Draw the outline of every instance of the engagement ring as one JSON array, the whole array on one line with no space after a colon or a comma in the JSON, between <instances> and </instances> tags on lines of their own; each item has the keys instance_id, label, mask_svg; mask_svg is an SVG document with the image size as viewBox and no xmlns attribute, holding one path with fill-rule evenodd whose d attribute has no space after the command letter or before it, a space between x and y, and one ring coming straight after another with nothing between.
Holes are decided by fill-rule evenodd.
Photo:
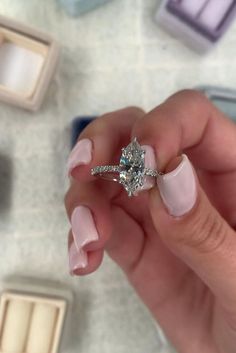
<instances>
[{"instance_id":1,"label":"engagement ring","mask_svg":"<svg viewBox=\"0 0 236 353\"><path fill-rule=\"evenodd\" d=\"M142 189L143 185L144 187L145 176L153 177L156 178L162 174L161 172L147 168L145 168L145 150L142 149L136 138L134 138L130 144L126 147L122 148L122 152L120 160L119 165L111 165L97 166L91 169L91 174L102 178L107 180L111 180L122 184L124 188L127 192L129 196L133 196L137 195L137 191Z\"/></svg>"}]
</instances>

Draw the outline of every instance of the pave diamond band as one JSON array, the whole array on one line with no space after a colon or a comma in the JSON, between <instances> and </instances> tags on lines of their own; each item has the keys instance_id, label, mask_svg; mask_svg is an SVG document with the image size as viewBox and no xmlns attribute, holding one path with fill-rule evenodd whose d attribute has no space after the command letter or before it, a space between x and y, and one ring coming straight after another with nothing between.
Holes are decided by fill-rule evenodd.
<instances>
[{"instance_id":1,"label":"pave diamond band","mask_svg":"<svg viewBox=\"0 0 236 353\"><path fill-rule=\"evenodd\" d=\"M105 173L110 172L119 173L120 171L120 166L118 165L106 165L104 166L97 166L91 169L91 174L93 175Z\"/></svg>"},{"instance_id":2,"label":"pave diamond band","mask_svg":"<svg viewBox=\"0 0 236 353\"><path fill-rule=\"evenodd\" d=\"M137 191L141 190L143 188L145 181L145 177L152 177L156 178L163 174L157 170L153 170L145 167L145 150L142 149L136 138L134 138L129 145L122 149L122 153L120 159L119 165L109 165L97 166L91 169L91 174L102 178L107 180L111 180L122 184L124 188L127 192L129 196L137 195Z\"/></svg>"},{"instance_id":3,"label":"pave diamond band","mask_svg":"<svg viewBox=\"0 0 236 353\"><path fill-rule=\"evenodd\" d=\"M102 166L97 166L91 169L91 174L95 176L98 175L103 177L105 173L119 173L123 171L123 168L119 165L106 165ZM157 177L161 175L162 175L162 173L148 168L144 168L143 173L146 176ZM109 176L105 176L106 180L107 178L111 179L113 178L109 178Z\"/></svg>"}]
</instances>

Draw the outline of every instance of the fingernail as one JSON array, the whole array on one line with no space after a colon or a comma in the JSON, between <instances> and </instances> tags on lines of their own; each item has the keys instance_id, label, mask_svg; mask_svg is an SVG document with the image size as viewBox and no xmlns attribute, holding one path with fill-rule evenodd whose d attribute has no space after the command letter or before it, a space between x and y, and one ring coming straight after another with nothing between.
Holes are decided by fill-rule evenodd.
<instances>
[{"instance_id":1,"label":"fingernail","mask_svg":"<svg viewBox=\"0 0 236 353\"><path fill-rule=\"evenodd\" d=\"M74 272L79 269L83 269L87 267L88 263L87 253L86 252L82 250L78 251L76 247L74 242L73 241L69 249L69 266L70 274L74 276Z\"/></svg>"},{"instance_id":2,"label":"fingernail","mask_svg":"<svg viewBox=\"0 0 236 353\"><path fill-rule=\"evenodd\" d=\"M73 169L81 165L85 165L90 163L92 159L92 144L91 140L86 138L79 141L77 143L71 152L67 163L67 171L68 175L70 175Z\"/></svg>"},{"instance_id":3,"label":"fingernail","mask_svg":"<svg viewBox=\"0 0 236 353\"><path fill-rule=\"evenodd\" d=\"M196 201L197 192L196 189L196 182L194 173L193 168L187 156L182 154L182 160L180 164L174 170L159 177L157 181L159 189L162 199L168 210L170 214L176 217L182 216L192 209Z\"/></svg>"},{"instance_id":4,"label":"fingernail","mask_svg":"<svg viewBox=\"0 0 236 353\"><path fill-rule=\"evenodd\" d=\"M94 220L91 212L89 208L84 206L79 206L74 209L74 210L72 214L71 219L72 232L76 248L78 250L82 249L85 245L89 245L88 244L98 240L99 238L98 232L96 228Z\"/></svg>"},{"instance_id":5,"label":"fingernail","mask_svg":"<svg viewBox=\"0 0 236 353\"><path fill-rule=\"evenodd\" d=\"M152 147L148 145L142 145L141 147L144 151L145 149L145 168L147 168L155 170L157 167L156 158L155 153L153 147ZM146 176L145 175L144 182L144 186L143 184L142 190L148 190L152 188L156 183L156 179L152 177Z\"/></svg>"}]
</instances>

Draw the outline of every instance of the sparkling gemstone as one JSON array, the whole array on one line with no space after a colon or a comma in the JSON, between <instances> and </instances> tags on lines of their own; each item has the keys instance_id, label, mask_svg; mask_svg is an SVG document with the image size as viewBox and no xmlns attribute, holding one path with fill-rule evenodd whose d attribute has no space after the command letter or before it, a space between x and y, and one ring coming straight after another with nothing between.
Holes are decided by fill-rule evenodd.
<instances>
[{"instance_id":1,"label":"sparkling gemstone","mask_svg":"<svg viewBox=\"0 0 236 353\"><path fill-rule=\"evenodd\" d=\"M145 151L141 149L141 147L135 138L128 146L122 149L122 154L120 160L120 177L119 181L123 186L128 193L129 196L135 195L135 193L138 189L142 188L144 181L144 170L145 166L144 161Z\"/></svg>"}]
</instances>

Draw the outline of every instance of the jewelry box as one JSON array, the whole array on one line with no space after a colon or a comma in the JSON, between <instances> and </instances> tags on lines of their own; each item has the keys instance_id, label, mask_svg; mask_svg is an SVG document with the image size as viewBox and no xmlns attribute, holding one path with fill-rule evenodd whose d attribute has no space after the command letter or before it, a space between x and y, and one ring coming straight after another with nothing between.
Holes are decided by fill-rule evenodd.
<instances>
[{"instance_id":1,"label":"jewelry box","mask_svg":"<svg viewBox=\"0 0 236 353\"><path fill-rule=\"evenodd\" d=\"M112 0L59 0L59 2L65 10L69 16L78 16L86 13L102 5L107 3Z\"/></svg>"},{"instance_id":2,"label":"jewelry box","mask_svg":"<svg viewBox=\"0 0 236 353\"><path fill-rule=\"evenodd\" d=\"M48 35L42 32L10 19L0 16L0 100L29 110L35 111L41 106L54 72L58 57L58 44Z\"/></svg>"},{"instance_id":3,"label":"jewelry box","mask_svg":"<svg viewBox=\"0 0 236 353\"><path fill-rule=\"evenodd\" d=\"M236 0L164 0L157 12L155 18L158 24L159 24L171 34L182 39L190 47L200 52L206 52L216 44L220 40L234 20L236 13Z\"/></svg>"},{"instance_id":4,"label":"jewelry box","mask_svg":"<svg viewBox=\"0 0 236 353\"><path fill-rule=\"evenodd\" d=\"M57 283L47 282L30 278L19 277L19 278L14 277L7 280L3 283L0 298L0 353L56 353L64 351L65 344L65 340L68 335L68 328L73 297L70 291Z\"/></svg>"}]
</instances>

